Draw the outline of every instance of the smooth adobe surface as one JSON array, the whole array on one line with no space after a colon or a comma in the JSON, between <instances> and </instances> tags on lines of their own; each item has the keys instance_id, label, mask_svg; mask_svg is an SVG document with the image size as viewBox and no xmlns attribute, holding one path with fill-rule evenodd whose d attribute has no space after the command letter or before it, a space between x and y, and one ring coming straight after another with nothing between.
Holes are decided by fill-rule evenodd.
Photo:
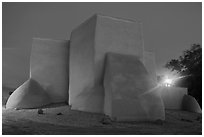
<instances>
[{"instance_id":1,"label":"smooth adobe surface","mask_svg":"<svg viewBox=\"0 0 204 137\"><path fill-rule=\"evenodd\" d=\"M69 60L69 40L58 40L44 39L34 38L33 40L30 61L30 78L22 85L16 90L14 92L9 98L7 102L6 107L11 108L35 108L52 103L62 102L66 102L68 98L68 86L69 80L68 82Z\"/></svg>"},{"instance_id":2,"label":"smooth adobe surface","mask_svg":"<svg viewBox=\"0 0 204 137\"><path fill-rule=\"evenodd\" d=\"M163 100L165 107L165 109L171 109L182 110L182 102L184 95L187 95L187 88L175 87L160 87L161 91L161 96Z\"/></svg>"},{"instance_id":3,"label":"smooth adobe surface","mask_svg":"<svg viewBox=\"0 0 204 137\"><path fill-rule=\"evenodd\" d=\"M157 83L156 68L155 56L153 52L145 51L144 52L144 59L143 63L148 72L151 77L152 81L153 82Z\"/></svg>"},{"instance_id":4,"label":"smooth adobe surface","mask_svg":"<svg viewBox=\"0 0 204 137\"><path fill-rule=\"evenodd\" d=\"M69 105L71 105L71 109L92 112L101 112L102 114L103 98L103 91L97 87L95 86L94 73L94 55L95 53L94 48L95 44L94 42L95 36L96 16L93 16L88 20L79 26L79 27L72 31L70 41L70 64L69 89Z\"/></svg>"},{"instance_id":5,"label":"smooth adobe surface","mask_svg":"<svg viewBox=\"0 0 204 137\"><path fill-rule=\"evenodd\" d=\"M111 52L124 54L129 55L136 55L141 60L143 60L144 52L143 40L141 26L142 28L141 22L137 21L132 21L108 16L100 15L96 15L97 21L96 25L95 38L95 45L94 47L95 51L95 55L94 59L95 63L95 79L102 84L104 71L104 66L105 56L107 52Z\"/></svg>"},{"instance_id":6,"label":"smooth adobe surface","mask_svg":"<svg viewBox=\"0 0 204 137\"><path fill-rule=\"evenodd\" d=\"M66 102L68 98L68 94L69 78L68 80L69 74L69 41L67 40L61 40L43 39L35 38L33 39L32 48L30 62L30 77L40 83L50 97L52 103L62 102Z\"/></svg>"},{"instance_id":7,"label":"smooth adobe surface","mask_svg":"<svg viewBox=\"0 0 204 137\"><path fill-rule=\"evenodd\" d=\"M13 92L9 98L6 104L6 108L19 108L17 109L26 108L35 108L43 106L51 103L51 101L48 95L44 89L41 86L38 82L32 79L29 79Z\"/></svg>"},{"instance_id":8,"label":"smooth adobe surface","mask_svg":"<svg viewBox=\"0 0 204 137\"><path fill-rule=\"evenodd\" d=\"M137 56L129 55L125 55L113 53L107 53L104 82L105 94L105 101L104 110L105 114L118 121L130 121L134 120L139 121L159 120L157 119L164 120L165 116L164 106L162 100L160 96L159 90L156 86L151 80L149 75L143 64L138 58Z\"/></svg>"},{"instance_id":9,"label":"smooth adobe surface","mask_svg":"<svg viewBox=\"0 0 204 137\"><path fill-rule=\"evenodd\" d=\"M201 113L202 113L202 111L199 104L198 103L195 98L189 95L184 95L182 102L182 109L185 110L192 112Z\"/></svg>"},{"instance_id":10,"label":"smooth adobe surface","mask_svg":"<svg viewBox=\"0 0 204 137\"><path fill-rule=\"evenodd\" d=\"M135 22L127 20L100 15L94 15L89 19L78 27L72 31L71 37L70 50L70 76L69 83L70 81L69 90L69 103L72 109L84 111L93 112L103 113L104 97L103 79L104 75L104 71L105 65L104 66L105 56L106 52L114 52L127 54L136 55L142 60L143 56L143 44L140 25L140 22Z\"/></svg>"}]
</instances>

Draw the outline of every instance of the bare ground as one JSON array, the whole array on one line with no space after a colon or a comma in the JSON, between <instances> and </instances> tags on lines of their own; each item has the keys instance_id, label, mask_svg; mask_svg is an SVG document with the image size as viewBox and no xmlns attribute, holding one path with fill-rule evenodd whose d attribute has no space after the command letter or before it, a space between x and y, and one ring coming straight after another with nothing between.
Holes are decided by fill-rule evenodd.
<instances>
[{"instance_id":1,"label":"bare ground","mask_svg":"<svg viewBox=\"0 0 204 137\"><path fill-rule=\"evenodd\" d=\"M85 135L89 134L96 135L132 135L130 134L138 135L149 134L147 135L156 134L162 134L166 135L170 134L173 135L177 134L184 135L196 135L202 134L202 115L200 114L185 111L171 110L166 110L166 119L162 125L162 123L148 122L112 122L109 124L102 124L101 120L104 118L104 115L71 110L66 104L58 104L50 106L43 107L44 114L38 114L36 109L17 110L13 109L5 109L5 103L7 98L7 94L3 97L2 116L2 134L5 135L71 135L79 135L83 134ZM62 113L62 115L57 115L58 113Z\"/></svg>"}]
</instances>

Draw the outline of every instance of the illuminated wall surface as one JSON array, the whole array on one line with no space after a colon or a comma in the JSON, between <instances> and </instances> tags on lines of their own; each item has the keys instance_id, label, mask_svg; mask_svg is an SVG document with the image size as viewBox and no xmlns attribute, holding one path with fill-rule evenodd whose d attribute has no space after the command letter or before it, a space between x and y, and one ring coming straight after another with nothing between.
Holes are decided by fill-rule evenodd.
<instances>
[{"instance_id":1,"label":"illuminated wall surface","mask_svg":"<svg viewBox=\"0 0 204 137\"><path fill-rule=\"evenodd\" d=\"M120 121L137 120L135 121L150 120L155 120L159 119L164 120L165 118L164 106L161 97L159 93L160 92L158 88L156 88L156 84L151 80L151 75L149 75L143 63L139 60L137 56L117 54L115 53L108 53L107 55L106 62L104 82L105 94L105 98L104 113L108 115L113 119Z\"/></svg>"},{"instance_id":2,"label":"illuminated wall surface","mask_svg":"<svg viewBox=\"0 0 204 137\"><path fill-rule=\"evenodd\" d=\"M69 69L69 41L67 40L60 40L40 39L33 39L32 49L30 63L30 77L38 82L46 89L47 93L52 101L53 103L66 101L68 97L68 86L69 80L68 82L69 76L68 77Z\"/></svg>"},{"instance_id":3,"label":"illuminated wall surface","mask_svg":"<svg viewBox=\"0 0 204 137\"><path fill-rule=\"evenodd\" d=\"M39 83L32 79L28 79L28 80L15 90L9 98L6 104L6 108L19 108L17 109L26 108L35 108L46 105L51 103L51 101L47 93L42 87Z\"/></svg>"},{"instance_id":4,"label":"illuminated wall surface","mask_svg":"<svg viewBox=\"0 0 204 137\"><path fill-rule=\"evenodd\" d=\"M68 97L68 74L69 68L68 64L69 60L69 40L60 40L40 39L33 39L31 56L30 59L30 77L28 81L27 81L17 89L16 89L7 102L6 107L9 108L33 108L42 106L46 104L53 103L62 102L66 102Z\"/></svg>"},{"instance_id":5,"label":"illuminated wall surface","mask_svg":"<svg viewBox=\"0 0 204 137\"><path fill-rule=\"evenodd\" d=\"M198 103L195 98L189 95L187 95L187 88L175 87L160 87L161 92L161 96L163 100L165 108L166 109L184 110L192 112L201 113L202 113L202 111L199 104Z\"/></svg>"},{"instance_id":6,"label":"illuminated wall surface","mask_svg":"<svg viewBox=\"0 0 204 137\"><path fill-rule=\"evenodd\" d=\"M144 59L143 63L149 74L152 81L153 82L155 82L156 84L157 80L156 71L155 56L153 52L144 51Z\"/></svg>"},{"instance_id":7,"label":"illuminated wall surface","mask_svg":"<svg viewBox=\"0 0 204 137\"><path fill-rule=\"evenodd\" d=\"M195 98L189 95L184 95L182 103L182 109L187 111L199 113L202 113L202 111L199 104L198 103Z\"/></svg>"},{"instance_id":8,"label":"illuminated wall surface","mask_svg":"<svg viewBox=\"0 0 204 137\"><path fill-rule=\"evenodd\" d=\"M112 52L121 53L125 54L138 56L139 60L143 60L143 42L141 33L140 22L136 22L100 15L94 15L89 19L73 30L71 34L70 53L70 74L69 98L69 103L72 109L93 112L103 112L104 97L103 78L105 65L104 64L106 52Z\"/></svg>"},{"instance_id":9,"label":"illuminated wall surface","mask_svg":"<svg viewBox=\"0 0 204 137\"><path fill-rule=\"evenodd\" d=\"M162 92L161 93L162 98L166 109L174 109L181 110L182 108L182 102L184 95L187 95L187 88L171 87L161 87Z\"/></svg>"}]
</instances>

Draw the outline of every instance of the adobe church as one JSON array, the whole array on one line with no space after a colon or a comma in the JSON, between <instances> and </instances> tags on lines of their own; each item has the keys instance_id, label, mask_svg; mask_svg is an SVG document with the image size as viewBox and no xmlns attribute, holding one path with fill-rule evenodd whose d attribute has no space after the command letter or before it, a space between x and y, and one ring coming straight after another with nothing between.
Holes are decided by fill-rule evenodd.
<instances>
[{"instance_id":1,"label":"adobe church","mask_svg":"<svg viewBox=\"0 0 204 137\"><path fill-rule=\"evenodd\" d=\"M183 96L187 94L187 90L183 88L171 88L174 91L179 89L179 92L175 92L171 95L164 92L164 87L159 87L156 79L155 58L153 53L145 51L142 33L142 25L140 21L135 21L112 17L96 14L74 29L71 34L70 40L58 40L35 38L33 39L32 48L30 59L30 78L18 88L14 92L7 101L6 108L16 108L20 109L29 108L38 108L53 103L67 102L72 110L76 110L90 112L107 114L112 119L118 121L144 121L165 120L165 108L171 107L178 109L182 109ZM177 98L175 102L173 100L166 103L163 97L172 98Z\"/></svg>"}]
</instances>

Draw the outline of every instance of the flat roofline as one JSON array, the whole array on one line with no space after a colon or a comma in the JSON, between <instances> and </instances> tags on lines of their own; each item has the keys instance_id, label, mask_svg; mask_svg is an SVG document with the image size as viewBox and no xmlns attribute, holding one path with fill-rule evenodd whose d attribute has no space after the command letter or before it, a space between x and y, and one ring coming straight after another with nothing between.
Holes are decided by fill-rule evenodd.
<instances>
[{"instance_id":1,"label":"flat roofline","mask_svg":"<svg viewBox=\"0 0 204 137\"><path fill-rule=\"evenodd\" d=\"M68 42L70 40L58 39L45 38L33 37L32 40L44 40L57 41L65 41L63 42L67 41Z\"/></svg>"},{"instance_id":2,"label":"flat roofline","mask_svg":"<svg viewBox=\"0 0 204 137\"><path fill-rule=\"evenodd\" d=\"M130 19L118 17L105 15L106 14L97 13L92 16L102 16L108 18L110 18L114 20L118 20L128 22L133 22L131 23L137 22L138 24L138 22L141 23L142 23L141 20L137 19L137 20Z\"/></svg>"},{"instance_id":3,"label":"flat roofline","mask_svg":"<svg viewBox=\"0 0 204 137\"><path fill-rule=\"evenodd\" d=\"M139 20L124 19L124 18L110 16L99 13L96 13L94 14L87 19L85 21L78 25L73 29L72 28L72 32L79 28L88 22L93 18L102 17L108 18L114 20L126 22L133 23L137 23L141 24L143 23Z\"/></svg>"}]
</instances>

